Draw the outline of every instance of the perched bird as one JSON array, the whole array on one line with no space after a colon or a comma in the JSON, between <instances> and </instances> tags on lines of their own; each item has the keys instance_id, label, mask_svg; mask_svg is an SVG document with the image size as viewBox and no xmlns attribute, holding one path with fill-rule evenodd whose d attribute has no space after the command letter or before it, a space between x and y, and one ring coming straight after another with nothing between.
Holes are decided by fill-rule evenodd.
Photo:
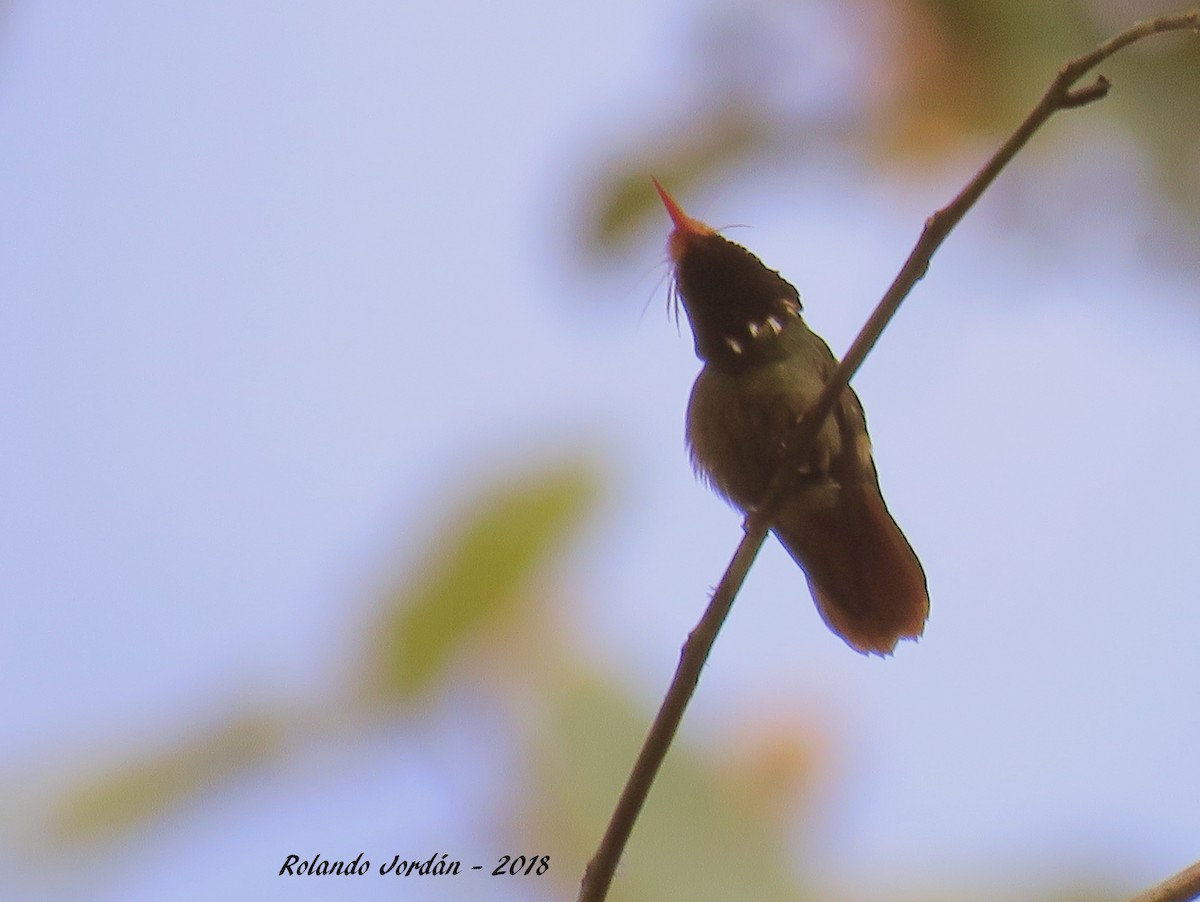
<instances>
[{"instance_id":1,"label":"perched bird","mask_svg":"<svg viewBox=\"0 0 1200 902\"><path fill-rule=\"evenodd\" d=\"M653 181L674 225L668 241L676 294L682 300L703 366L693 388L686 416L686 434L694 467L716 491L746 513L761 503L787 452L787 443L801 417L816 400L838 363L825 342L804 324L798 290L746 249L724 238L709 226L686 215L657 181ZM805 573L818 609L828 627L858 652L888 655L900 639L920 637L930 608L925 576L918 558L887 509L880 490L862 405L849 387L821 428L813 451L798 473L770 528Z\"/></svg>"}]
</instances>

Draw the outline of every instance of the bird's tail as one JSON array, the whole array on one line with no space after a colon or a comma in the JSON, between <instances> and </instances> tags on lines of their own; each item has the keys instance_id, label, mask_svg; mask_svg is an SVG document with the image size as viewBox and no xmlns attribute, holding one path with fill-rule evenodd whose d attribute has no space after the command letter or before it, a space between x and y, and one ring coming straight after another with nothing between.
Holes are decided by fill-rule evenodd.
<instances>
[{"instance_id":1,"label":"bird's tail","mask_svg":"<svg viewBox=\"0 0 1200 902\"><path fill-rule=\"evenodd\" d=\"M819 612L829 628L859 652L889 655L900 639L920 637L930 608L924 572L911 546L888 511L877 486L873 481L839 490L836 504L825 506L805 504L803 495L782 510L772 530L805 573Z\"/></svg>"}]
</instances>

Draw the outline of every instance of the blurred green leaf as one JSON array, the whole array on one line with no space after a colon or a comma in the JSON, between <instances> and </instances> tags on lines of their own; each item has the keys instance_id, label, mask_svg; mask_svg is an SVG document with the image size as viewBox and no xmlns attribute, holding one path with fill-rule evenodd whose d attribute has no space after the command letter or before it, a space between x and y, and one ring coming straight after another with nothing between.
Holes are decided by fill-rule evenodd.
<instances>
[{"instance_id":1,"label":"blurred green leaf","mask_svg":"<svg viewBox=\"0 0 1200 902\"><path fill-rule=\"evenodd\" d=\"M753 108L722 108L672 133L669 140L653 152L651 163L640 159L636 167L630 169L624 160L597 178L593 200L596 210L589 242L597 248L612 248L625 239L651 215L657 215L665 232L668 222L650 180L652 174L673 193L684 196L697 180L726 164L742 160L765 143L768 130Z\"/></svg>"},{"instance_id":2,"label":"blurred green leaf","mask_svg":"<svg viewBox=\"0 0 1200 902\"><path fill-rule=\"evenodd\" d=\"M275 758L283 742L283 726L270 714L243 715L158 753L140 753L143 757L118 765L109 771L83 777L81 781L65 790L51 817L50 832L63 842L106 841L156 818L249 767Z\"/></svg>"},{"instance_id":3,"label":"blurred green leaf","mask_svg":"<svg viewBox=\"0 0 1200 902\"><path fill-rule=\"evenodd\" d=\"M382 616L371 637L373 647L367 656L368 696L375 701L410 700L429 688L467 638L474 636L478 628L520 605L521 591L546 564L555 559L593 509L598 493L599 478L591 462L574 460L519 477L502 477L498 484L486 490L430 548L419 571L386 599Z\"/></svg>"}]
</instances>

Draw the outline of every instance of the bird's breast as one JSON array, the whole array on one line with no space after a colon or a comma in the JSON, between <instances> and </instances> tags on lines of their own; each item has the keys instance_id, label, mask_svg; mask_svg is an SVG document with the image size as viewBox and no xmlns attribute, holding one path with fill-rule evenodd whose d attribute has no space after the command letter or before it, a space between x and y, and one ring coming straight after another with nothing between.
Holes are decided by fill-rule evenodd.
<instances>
[{"instance_id":1,"label":"bird's breast","mask_svg":"<svg viewBox=\"0 0 1200 902\"><path fill-rule=\"evenodd\" d=\"M817 399L824 385L820 371L789 358L741 372L732 372L705 365L694 384L687 412L686 435L694 466L717 491L745 511L760 503L783 457L798 420ZM817 478L827 473L830 459L840 452L841 438L832 416L823 426L808 466Z\"/></svg>"}]
</instances>

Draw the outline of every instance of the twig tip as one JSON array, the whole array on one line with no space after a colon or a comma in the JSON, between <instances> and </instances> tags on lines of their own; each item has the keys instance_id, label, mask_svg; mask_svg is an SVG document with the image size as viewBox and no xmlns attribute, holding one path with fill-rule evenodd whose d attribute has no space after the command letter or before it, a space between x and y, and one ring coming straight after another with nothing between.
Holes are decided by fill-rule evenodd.
<instances>
[{"instance_id":1,"label":"twig tip","mask_svg":"<svg viewBox=\"0 0 1200 902\"><path fill-rule=\"evenodd\" d=\"M1093 83L1082 88L1067 91L1063 96L1059 106L1064 109L1078 108L1106 97L1112 86L1112 80L1101 74Z\"/></svg>"}]
</instances>

